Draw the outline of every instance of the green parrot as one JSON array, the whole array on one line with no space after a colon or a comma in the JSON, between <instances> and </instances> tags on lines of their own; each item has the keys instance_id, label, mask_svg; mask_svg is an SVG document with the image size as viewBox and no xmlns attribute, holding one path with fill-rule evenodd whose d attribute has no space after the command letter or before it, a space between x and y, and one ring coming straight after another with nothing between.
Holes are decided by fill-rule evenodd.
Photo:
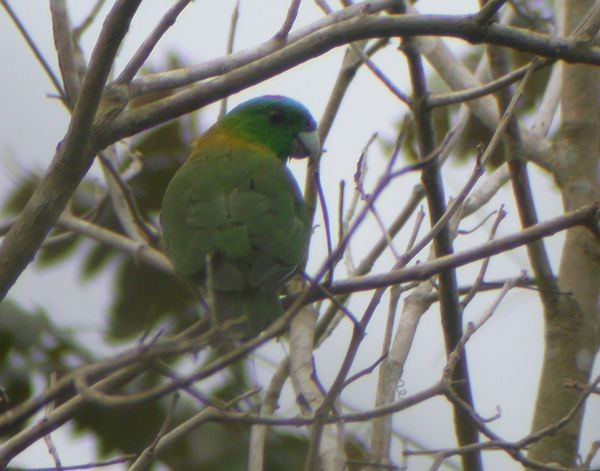
<instances>
[{"instance_id":1,"label":"green parrot","mask_svg":"<svg viewBox=\"0 0 600 471\"><path fill-rule=\"evenodd\" d=\"M257 335L283 312L279 299L279 293L285 282L298 268L306 254L311 229L306 207L297 183L285 164L290 157L316 157L320 150L315 121L305 106L290 98L281 96L262 96L243 103L233 109L195 141L190 155L171 180L163 198L161 216L164 247L177 272L205 290L210 284L215 318L220 324L229 319L237 319L235 334L246 338Z\"/></svg>"}]
</instances>

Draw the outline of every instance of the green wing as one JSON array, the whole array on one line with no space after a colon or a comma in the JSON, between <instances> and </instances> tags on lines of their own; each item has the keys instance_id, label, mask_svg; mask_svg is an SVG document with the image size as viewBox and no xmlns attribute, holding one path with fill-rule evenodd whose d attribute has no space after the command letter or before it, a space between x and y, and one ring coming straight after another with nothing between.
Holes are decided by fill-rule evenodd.
<instances>
[{"instance_id":1,"label":"green wing","mask_svg":"<svg viewBox=\"0 0 600 471\"><path fill-rule=\"evenodd\" d=\"M205 279L207 256L211 255L213 262L213 282L215 289L226 292L258 289L266 294L274 294L295 270L305 255L309 232L306 210L298 186L287 168L271 154L256 146L244 145L210 146L198 148L174 176L165 193L161 217L164 230L163 239L166 250L179 273L185 277Z\"/></svg>"}]
</instances>

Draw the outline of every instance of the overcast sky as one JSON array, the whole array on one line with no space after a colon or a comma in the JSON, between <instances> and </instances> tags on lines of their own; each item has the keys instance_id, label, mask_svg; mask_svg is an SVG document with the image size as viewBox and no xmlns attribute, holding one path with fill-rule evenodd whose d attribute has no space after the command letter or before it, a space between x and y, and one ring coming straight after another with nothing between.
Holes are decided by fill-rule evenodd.
<instances>
[{"instance_id":1,"label":"overcast sky","mask_svg":"<svg viewBox=\"0 0 600 471\"><path fill-rule=\"evenodd\" d=\"M498 405L503 413L492 427L509 441L528 434L543 350L541 312L537 299L527 291L511 292L492 320L470 342L468 350L476 404L482 416L494 416ZM46 168L66 128L69 118L58 101L48 97L52 87L6 15L0 10L0 91L2 98L0 119L0 198L27 172L39 172ZM392 139L397 121L407 111L367 71L359 72L327 141L322 174L330 200L335 201L340 178L351 183L357 157L373 132ZM69 263L52 272L28 268L8 296L27 306L44 306L60 325L74 329L83 340L102 349L103 313L110 298L110 278L85 284L78 280L78 264ZM190 65L223 54L233 1L207 2L193 1L150 58L153 68L162 69L166 53L175 51ZM342 56L341 48L231 98L230 106L251 97L267 93L287 94L302 101L319 119L336 76ZM409 395L436 382L446 361L436 305L423 317L404 377L404 388ZM427 402L395 417L394 428L432 448L454 446L450 410L442 399ZM270 38L282 23L289 1L242 0L235 50L248 48ZM47 2L36 0L12 0L12 5L53 67L57 71ZM116 64L121 68L155 24L168 3L163 0L144 1ZM334 339L316 353L319 375L327 385L339 368L339 342L348 342L350 325L342 325ZM94 460L93 447L87 440L76 439L64 432L53 434L64 464L75 464ZM551 181L538 172L532 173L542 219L559 214L562 206ZM356 370L371 364L378 356L385 320L384 308L371 324ZM410 93L402 57L391 47L375 58L399 87ZM493 261L489 277L514 276L527 266L527 257L521 249ZM370 407L377 376L372 375L350 387L344 398L358 408ZM416 3L419 10L440 13L475 12L477 1L438 2L433 0ZM400 202L411 192L417 176L408 176L393 195L386 195L379 209L385 217L392 217ZM600 399L593 399L587 413L583 449L588 450L590 441L598 439L597 425L600 421ZM450 164L443 170L448 196L458 193L470 168ZM496 209L504 202L510 214L500 230L500 235L513 232L517 219L508 189L502 190L488 207ZM42 442L14 462L20 465L40 466L53 464ZM520 469L502 453L485 453L486 469L509 470ZM296 28L318 19L322 13L309 1L303 1ZM466 320L478 319L494 296L483 296L465 312ZM80 0L67 2L76 25L94 2ZM385 159L376 145L368 161L374 176ZM553 264L557 266L562 235L548 241ZM98 34L98 24L85 37L83 45L88 54ZM265 355L281 359L281 347L274 343L265 349ZM461 278L466 284L478 269L476 265L461 271ZM359 241L371 237L377 226L371 225L359 234ZM304 163L293 164L298 180L304 182ZM321 263L323 251L311 253L311 268ZM204 115L205 125L215 120L217 105ZM268 380L268 369L257 368L257 380ZM480 214L465 222L465 227L473 227L484 215ZM458 249L474 244L472 238L465 242L457 240ZM365 437L370 429L357 426L357 435ZM411 460L413 470L430 462ZM360 260L360 244L352 249ZM377 266L382 270L391 265L384 262ZM360 312L361 299L352 307ZM453 40L454 47L467 47ZM314 237L324 237L318 228Z\"/></svg>"}]
</instances>

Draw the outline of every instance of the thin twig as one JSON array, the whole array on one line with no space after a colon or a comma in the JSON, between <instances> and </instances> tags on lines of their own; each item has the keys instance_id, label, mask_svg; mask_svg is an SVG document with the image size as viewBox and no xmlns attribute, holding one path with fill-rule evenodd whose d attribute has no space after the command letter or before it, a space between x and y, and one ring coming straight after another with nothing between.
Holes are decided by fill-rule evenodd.
<instances>
[{"instance_id":1,"label":"thin twig","mask_svg":"<svg viewBox=\"0 0 600 471\"><path fill-rule=\"evenodd\" d=\"M360 193L359 188L366 176L367 170L367 156L368 150L377 137L377 133L373 133L363 148L356 163L356 169L353 177L354 183L354 190L352 194L352 198L345 214L341 215L342 221L342 226L341 235L344 236L348 230L348 228L356 213L360 199ZM355 269L353 260L351 247L349 245L347 249L344 253L346 267L349 273L353 273ZM343 239L339 238L338 243ZM386 247L387 245L387 238L386 240Z\"/></svg>"},{"instance_id":2,"label":"thin twig","mask_svg":"<svg viewBox=\"0 0 600 471\"><path fill-rule=\"evenodd\" d=\"M186 68L138 77L131 84L131 95L135 97L157 91L163 91L181 87L230 72L237 68L251 64L262 58L281 50L282 46L281 42L270 39L264 43L254 47L250 50L240 51L225 59L221 58L206 61ZM285 46L295 43L318 30L332 26L338 26L343 22L350 19L364 16L367 4L370 12L375 14L393 5L398 0L368 0L338 11L289 35Z\"/></svg>"},{"instance_id":3,"label":"thin twig","mask_svg":"<svg viewBox=\"0 0 600 471\"><path fill-rule=\"evenodd\" d=\"M113 165L113 163L106 154L106 152L114 153L113 148L107 151L98 153L98 159L100 160L102 167L107 173L106 177L109 190L115 211L119 220L129 237L139 243L156 243L158 240L158 236L155 232L151 230L142 217L131 189L124 181Z\"/></svg>"},{"instance_id":4,"label":"thin twig","mask_svg":"<svg viewBox=\"0 0 600 471\"><path fill-rule=\"evenodd\" d=\"M412 107L412 102L409 96L400 90L369 57L365 52L354 44L352 42L350 46L354 52L363 62L372 73L384 86L394 96L410 108Z\"/></svg>"},{"instance_id":5,"label":"thin twig","mask_svg":"<svg viewBox=\"0 0 600 471\"><path fill-rule=\"evenodd\" d=\"M114 82L117 84L129 84L141 68L157 44L170 27L174 25L177 18L183 10L189 4L191 0L179 0L165 13L158 24L152 32L144 41Z\"/></svg>"},{"instance_id":6,"label":"thin twig","mask_svg":"<svg viewBox=\"0 0 600 471\"><path fill-rule=\"evenodd\" d=\"M389 236L392 238L402 229L418 205L423 196L422 186L418 185L413 188L411 196L406 202L405 206L399 213L388 229ZM337 312L337 307L339 304L344 305L348 298L347 294L338 298L336 303L331 305L321 317L316 329L316 335L318 339L318 344L324 341L328 336L332 329L337 323L333 322ZM361 262L356 269L349 270L351 276L365 275L370 272L375 262L382 254L387 246L388 237L382 236L379 240ZM404 286L397 291L404 291L411 286ZM346 250L346 255L349 251L350 250Z\"/></svg>"},{"instance_id":7,"label":"thin twig","mask_svg":"<svg viewBox=\"0 0 600 471\"><path fill-rule=\"evenodd\" d=\"M428 279L445 269L463 266L478 260L522 246L532 241L552 235L575 226L585 226L597 220L600 209L598 205L589 205L545 221L512 234L465 250L454 254L436 258L432 261L381 274L360 276L338 281L328 287L329 292L335 295L360 291L364 291L411 281ZM306 303L322 298L322 294L313 288L310 293L303 299ZM287 303L297 300L300 296L290 296Z\"/></svg>"},{"instance_id":8,"label":"thin twig","mask_svg":"<svg viewBox=\"0 0 600 471\"><path fill-rule=\"evenodd\" d=\"M483 260L477 276L470 290L460 303L463 311L469 303L475 296L480 289L484 279L490 260L489 256ZM502 206L501 206L497 213L497 216L493 224L488 237L488 242L494 239L496 233L500 223L504 218L507 215Z\"/></svg>"},{"instance_id":9,"label":"thin twig","mask_svg":"<svg viewBox=\"0 0 600 471\"><path fill-rule=\"evenodd\" d=\"M266 390L260 405L259 416L268 415L272 415L278 407L278 401L282 390L286 380L289 376L289 370L290 362L288 356L282 361L273 375ZM248 471L262 471L264 463L264 451L268 427L265 425L254 425L251 430L249 445L249 450Z\"/></svg>"},{"instance_id":10,"label":"thin twig","mask_svg":"<svg viewBox=\"0 0 600 471\"><path fill-rule=\"evenodd\" d=\"M590 449L590 450L583 463L583 467L586 468L591 468L592 460L593 462L594 458L600 449L600 440L596 440L591 444Z\"/></svg>"},{"instance_id":11,"label":"thin twig","mask_svg":"<svg viewBox=\"0 0 600 471\"><path fill-rule=\"evenodd\" d=\"M20 419L37 409L43 401L57 396L59 383L63 390L71 385L77 378L102 376L102 373L110 375L105 377L92 386L98 391L107 391L122 386L148 369L147 360L159 357L169 352L166 356L180 354L186 351L197 351L206 346L212 337L213 341L215 336L211 333L194 340L186 339L188 334L193 334L198 326L192 326L183 333L142 349L138 346L130 351L94 365L85 366L61 379L57 382L57 386L51 395L47 390L42 397L42 401L36 400L23 404L25 410L19 414ZM22 431L15 434L5 441L0 450L0 466L6 466L14 456L47 433L57 428L69 420L86 405L86 399L81 395L76 395L57 407L50 413L45 421L41 421ZM14 417L8 417L9 422L19 419Z\"/></svg>"},{"instance_id":12,"label":"thin twig","mask_svg":"<svg viewBox=\"0 0 600 471\"><path fill-rule=\"evenodd\" d=\"M422 185L416 184L413 190L403 209L389 226L388 231L389 237L393 238L405 225L419 205L424 195L424 191ZM370 272L375 262L381 255L387 246L388 237L382 236L369 253L361 262L352 274L355 275L364 275ZM414 242L407 247L407 252L413 249Z\"/></svg>"},{"instance_id":13,"label":"thin twig","mask_svg":"<svg viewBox=\"0 0 600 471\"><path fill-rule=\"evenodd\" d=\"M475 232L485 225L486 222L495 215L497 215L498 211L494 210L495 211L492 211L484 217L481 221L477 222L474 226L468 229L457 229L457 234L462 235L467 235L471 234ZM464 217L462 213L461 212L461 217L462 215L464 220Z\"/></svg>"},{"instance_id":14,"label":"thin twig","mask_svg":"<svg viewBox=\"0 0 600 471\"><path fill-rule=\"evenodd\" d=\"M374 293L368 306L361 318L359 324L353 324L352 336L341 366L332 385L315 412L315 423L311 430L307 455L304 464L304 470L309 471L315 469L326 423L324 419L333 409L339 394L343 387L345 379L349 371L365 333L365 329L382 297L384 290L380 289ZM398 158L403 138L402 130L398 136L394 150L382 176L375 187L373 193L367 201L340 243L329 258L339 255L344 249L350 238L360 225L371 207L384 189L389 184L395 163ZM324 264L316 277L319 279L323 276L326 267Z\"/></svg>"},{"instance_id":15,"label":"thin twig","mask_svg":"<svg viewBox=\"0 0 600 471\"><path fill-rule=\"evenodd\" d=\"M119 457L107 460L77 465L71 465L63 466L58 469L55 467L50 468L48 467L43 467L27 468L27 471L70 471L87 470L89 469L94 470L103 467L113 466L118 464L122 464L127 462L135 458L136 454L130 454Z\"/></svg>"},{"instance_id":16,"label":"thin twig","mask_svg":"<svg viewBox=\"0 0 600 471\"><path fill-rule=\"evenodd\" d=\"M8 0L0 0L0 4L4 7L11 20L19 31L25 40L34 55L40 64L53 85L56 91L63 103L67 104L67 100L65 92L58 78L35 43L25 27L8 2Z\"/></svg>"},{"instance_id":17,"label":"thin twig","mask_svg":"<svg viewBox=\"0 0 600 471\"><path fill-rule=\"evenodd\" d=\"M65 104L69 110L73 110L79 95L83 75L86 66L80 50L73 37L71 28L71 24L65 0L51 0L50 3L55 48L57 53L59 65L63 81L64 87Z\"/></svg>"},{"instance_id":18,"label":"thin twig","mask_svg":"<svg viewBox=\"0 0 600 471\"><path fill-rule=\"evenodd\" d=\"M77 42L83 33L88 29L95 20L104 5L107 0L97 0L96 3L88 15L82 20L81 24L73 29L73 37Z\"/></svg>"},{"instance_id":19,"label":"thin twig","mask_svg":"<svg viewBox=\"0 0 600 471\"><path fill-rule=\"evenodd\" d=\"M400 255L395 248L384 221L374 205L370 205L369 208L371 213L375 219L378 226L384 238L386 239L387 245L395 259L399 259ZM361 181L358 181L356 185L363 201L367 201L369 196L364 190L363 186Z\"/></svg>"},{"instance_id":20,"label":"thin twig","mask_svg":"<svg viewBox=\"0 0 600 471\"><path fill-rule=\"evenodd\" d=\"M518 282L526 276L525 272L521 272L520 276L507 281L488 309L486 310L477 323L469 323L463 335L452 352L449 353L446 368L445 366L444 373L445 380L450 384L453 380L451 379L452 373L452 369L456 366L459 356L464 353L464 347L475 333L491 318L506 295L511 289L515 287Z\"/></svg>"},{"instance_id":21,"label":"thin twig","mask_svg":"<svg viewBox=\"0 0 600 471\"><path fill-rule=\"evenodd\" d=\"M448 388L445 394L448 399L463 410L471 419L481 433L490 439L490 446L499 448L506 452L514 459L530 469L534 469L542 471L576 471L582 469L579 467L568 467L558 466L547 463L542 463L524 456L521 451L531 444L536 442L547 436L552 435L558 430L566 425L578 412L590 394L590 391L600 383L600 375L585 390L574 405L567 414L557 421L544 428L530 434L518 441L514 442L508 442L503 440L484 423L478 419L478 415ZM452 454L452 449L448 451Z\"/></svg>"},{"instance_id":22,"label":"thin twig","mask_svg":"<svg viewBox=\"0 0 600 471\"><path fill-rule=\"evenodd\" d=\"M274 35L274 39L277 41L285 42L292 28L297 16L301 0L292 0L285 19L279 31Z\"/></svg>"},{"instance_id":23,"label":"thin twig","mask_svg":"<svg viewBox=\"0 0 600 471\"><path fill-rule=\"evenodd\" d=\"M179 392L175 392L173 396L165 417L161 426L156 436L152 442L140 455L133 464L129 467L129 471L143 471L149 469L152 465L157 454L156 451L159 442L167 433L173 419L176 406L180 396Z\"/></svg>"},{"instance_id":24,"label":"thin twig","mask_svg":"<svg viewBox=\"0 0 600 471\"><path fill-rule=\"evenodd\" d=\"M318 448L323 432L323 427L325 423L322 419L328 414L343 386L344 379L348 373L365 333L365 329L380 302L385 290L385 286L375 292L362 316L359 324L355 324L349 346L339 371L330 389L316 412L316 423L312 430L307 457L305 461L305 470L312 469L316 461ZM443 144L429 155L422 161L396 171L393 168L399 153L403 135L402 130L398 136L394 150L383 174L374 189L372 194L356 218L335 252L342 249L356 229L361 223L367 211L391 180L408 172L420 169L434 162L444 146ZM318 273L317 279L321 278L325 265ZM398 261L396 266L404 262Z\"/></svg>"},{"instance_id":25,"label":"thin twig","mask_svg":"<svg viewBox=\"0 0 600 471\"><path fill-rule=\"evenodd\" d=\"M409 249L400 257L403 261L402 265L406 265L411 260L437 236L447 225L450 220L460 209L462 204L469 194L478 180L483 175L485 162L476 161L472 172L467 181L457 196L456 196L431 228L417 243L413 243ZM451 138L449 133L444 141L428 158L421 162L429 161L433 161L440 155Z\"/></svg>"},{"instance_id":26,"label":"thin twig","mask_svg":"<svg viewBox=\"0 0 600 471\"><path fill-rule=\"evenodd\" d=\"M500 9L509 0L488 0L483 7L482 6L475 16L476 21L483 24L490 22Z\"/></svg>"},{"instance_id":27,"label":"thin twig","mask_svg":"<svg viewBox=\"0 0 600 471\"><path fill-rule=\"evenodd\" d=\"M537 56L530 62L528 71L511 99L508 90L503 90L496 93L496 100L500 109L506 109L505 117L509 118L506 124L506 135L511 139L506 139L505 154L520 221L523 228L538 223L538 218L526 164L515 147L519 145L522 139L520 129L513 113L508 113L509 108L514 107L524 92L526 86L536 67L543 60ZM557 305L557 297L550 293L559 290L545 248L544 242L540 240L528 245L527 250L530 262L536 278L545 291L540 292L542 302L546 308ZM489 59L492 76L497 77L507 72L509 67L507 52L489 44L486 49ZM499 132L495 136L502 137Z\"/></svg>"},{"instance_id":28,"label":"thin twig","mask_svg":"<svg viewBox=\"0 0 600 471\"><path fill-rule=\"evenodd\" d=\"M235 39L239 17L239 0L238 0L231 15L229 31L226 49L226 55L229 55L233 53ZM220 109L218 115L218 119L221 119L227 113L227 109L228 97L226 96L220 101Z\"/></svg>"},{"instance_id":29,"label":"thin twig","mask_svg":"<svg viewBox=\"0 0 600 471\"><path fill-rule=\"evenodd\" d=\"M347 48L345 56L332 91L331 92L326 107L320 120L318 132L321 144L324 144L339 110L344 97L358 69L363 63L354 56L350 54L350 48ZM317 195L316 194L315 181L311 173L311 168L317 171L320 169L320 156L309 163L309 170L307 173L304 188L304 196L305 202L309 210L309 221L313 222L315 217ZM380 42L373 45L369 51L369 55L374 53L384 45Z\"/></svg>"},{"instance_id":30,"label":"thin twig","mask_svg":"<svg viewBox=\"0 0 600 471\"><path fill-rule=\"evenodd\" d=\"M320 179L320 171L316 170L313 174L315 182L315 186L317 193L325 230L327 253L328 257L330 257L333 250L332 234L329 214L326 199ZM333 280L333 275L335 267L339 260L339 259L332 259L326 280L326 283L331 283Z\"/></svg>"},{"instance_id":31,"label":"thin twig","mask_svg":"<svg viewBox=\"0 0 600 471\"><path fill-rule=\"evenodd\" d=\"M338 197L338 204L337 213L338 217L337 222L338 228L338 232L337 236L338 242L342 239L345 229L344 224L344 214L345 208L344 204L345 194L345 188L346 184L345 180L340 180L339 184ZM1 229L2 225L0 223L0 235L1 233Z\"/></svg>"},{"instance_id":32,"label":"thin twig","mask_svg":"<svg viewBox=\"0 0 600 471\"><path fill-rule=\"evenodd\" d=\"M337 311L341 311L345 317L347 317L354 325L359 324L359 322L354 314L341 302L332 294L328 291L327 287L330 283L327 280L325 284L317 284L306 272L302 272L302 276L309 284L309 285L314 287L323 293L325 297L323 298L330 301L333 307L334 305ZM316 336L316 338L319 338L318 332Z\"/></svg>"},{"instance_id":33,"label":"thin twig","mask_svg":"<svg viewBox=\"0 0 600 471\"><path fill-rule=\"evenodd\" d=\"M507 87L523 78L531 66L527 64L498 78L478 87L464 90L441 94L434 95L428 98L428 105L433 108L452 105L480 98L489 94L494 93L503 88ZM536 63L536 71L553 64L553 61L543 60Z\"/></svg>"},{"instance_id":34,"label":"thin twig","mask_svg":"<svg viewBox=\"0 0 600 471\"><path fill-rule=\"evenodd\" d=\"M208 405L217 409L221 408L222 410L223 407L196 388L192 386L187 386L181 389L201 404L204 406ZM162 374L168 377L172 380L181 380L181 376L173 369L169 365L162 361L158 361L154 367Z\"/></svg>"},{"instance_id":35,"label":"thin twig","mask_svg":"<svg viewBox=\"0 0 600 471\"><path fill-rule=\"evenodd\" d=\"M325 0L314 0L314 2L326 15L330 15L333 11L333 10L328 4Z\"/></svg>"},{"instance_id":36,"label":"thin twig","mask_svg":"<svg viewBox=\"0 0 600 471\"><path fill-rule=\"evenodd\" d=\"M44 441L57 469L63 469L61 461L57 450L50 433L44 435ZM50 374L50 388L55 384L57 377L56 371ZM45 412L45 418L51 412L55 404L51 402L47 406Z\"/></svg>"},{"instance_id":37,"label":"thin twig","mask_svg":"<svg viewBox=\"0 0 600 471\"><path fill-rule=\"evenodd\" d=\"M386 355L385 354L380 356L377 360L367 367L354 374L346 379L344 383L343 388L347 387L347 386L361 378L372 373L385 359Z\"/></svg>"},{"instance_id":38,"label":"thin twig","mask_svg":"<svg viewBox=\"0 0 600 471\"><path fill-rule=\"evenodd\" d=\"M406 252L410 252L413 248L420 229L423 222L425 218L425 212L421 206L420 209L416 214L415 222L411 234L407 243Z\"/></svg>"}]
</instances>

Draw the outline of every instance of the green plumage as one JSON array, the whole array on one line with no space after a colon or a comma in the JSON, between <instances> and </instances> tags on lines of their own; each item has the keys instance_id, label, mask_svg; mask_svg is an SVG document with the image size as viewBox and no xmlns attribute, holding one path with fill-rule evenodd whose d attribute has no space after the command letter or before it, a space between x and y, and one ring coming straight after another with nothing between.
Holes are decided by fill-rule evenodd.
<instances>
[{"instance_id":1,"label":"green plumage","mask_svg":"<svg viewBox=\"0 0 600 471\"><path fill-rule=\"evenodd\" d=\"M288 157L316 154L319 142L315 138L315 122L304 107L291 99L282 97L261 97L238 106L197 140L190 156L174 176L164 195L161 217L165 249L179 274L205 287L207 275L210 271L217 318L222 324L227 319L240 318L243 325L237 329L244 337L256 335L283 312L278 300L279 291L305 257L310 231L306 208L297 184L285 164ZM207 262L210 258L212 267L207 271Z\"/></svg>"}]
</instances>

